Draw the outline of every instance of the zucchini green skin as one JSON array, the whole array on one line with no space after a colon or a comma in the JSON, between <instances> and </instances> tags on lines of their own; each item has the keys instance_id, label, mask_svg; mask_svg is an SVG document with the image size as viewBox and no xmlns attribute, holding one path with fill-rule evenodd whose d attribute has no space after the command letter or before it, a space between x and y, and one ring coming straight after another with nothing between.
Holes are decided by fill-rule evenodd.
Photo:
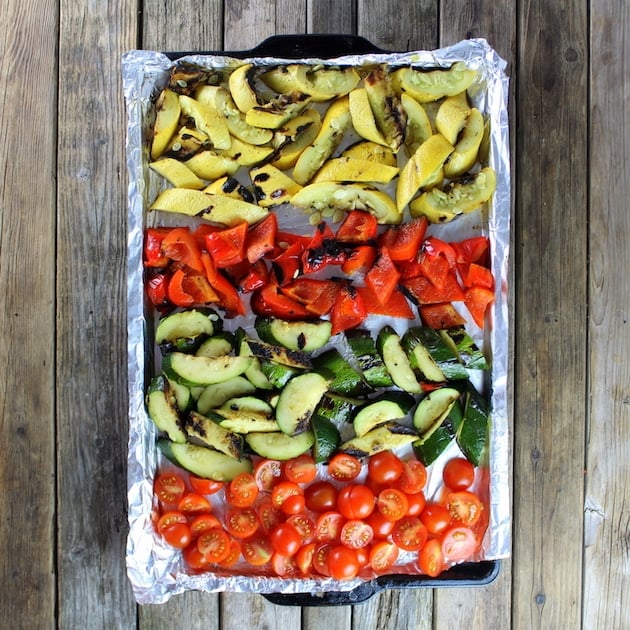
<instances>
[{"instance_id":1,"label":"zucchini green skin","mask_svg":"<svg viewBox=\"0 0 630 630\"><path fill-rule=\"evenodd\" d=\"M259 359L260 363L260 370L275 389L281 389L294 377L303 372L303 370L295 367L291 367L271 360Z\"/></svg>"},{"instance_id":2,"label":"zucchini green skin","mask_svg":"<svg viewBox=\"0 0 630 630\"><path fill-rule=\"evenodd\" d=\"M316 463L322 463L328 461L336 451L338 446L341 441L340 433L336 425L327 417L320 415L316 411L311 418L311 427L314 435L313 454Z\"/></svg>"},{"instance_id":3,"label":"zucchini green skin","mask_svg":"<svg viewBox=\"0 0 630 630\"><path fill-rule=\"evenodd\" d=\"M413 419L414 425L421 438L426 438L441 425L448 415L456 402L460 396L460 390L450 387L441 387L431 392L422 398L415 410Z\"/></svg>"},{"instance_id":4,"label":"zucchini green skin","mask_svg":"<svg viewBox=\"0 0 630 630\"><path fill-rule=\"evenodd\" d=\"M404 392L386 392L375 399L369 401L360 407L356 412L353 419L353 423L355 434L360 438L376 427L388 422L404 418L410 411L415 403L415 399L410 395Z\"/></svg>"},{"instance_id":5,"label":"zucchini green skin","mask_svg":"<svg viewBox=\"0 0 630 630\"><path fill-rule=\"evenodd\" d=\"M158 448L169 461L197 476L218 481L230 481L240 473L252 471L252 462L247 458L237 460L216 450L188 443L182 444L173 442L161 437L157 442Z\"/></svg>"},{"instance_id":6,"label":"zucchini green skin","mask_svg":"<svg viewBox=\"0 0 630 630\"><path fill-rule=\"evenodd\" d=\"M204 339L195 352L196 356L214 357L228 355L233 351L235 342L233 334L225 331Z\"/></svg>"},{"instance_id":7,"label":"zucchini green skin","mask_svg":"<svg viewBox=\"0 0 630 630\"><path fill-rule=\"evenodd\" d=\"M261 340L268 343L282 346L291 350L309 352L320 349L328 343L331 335L332 325L330 321L324 320L310 322L296 321L287 321L272 317L258 316L255 322L255 328Z\"/></svg>"},{"instance_id":8,"label":"zucchini green skin","mask_svg":"<svg viewBox=\"0 0 630 630\"><path fill-rule=\"evenodd\" d=\"M175 395L168 380L164 375L160 374L151 380L147 391L146 400L147 413L158 429L160 431L165 433L173 442L185 443L187 438L176 402Z\"/></svg>"},{"instance_id":9,"label":"zucchini green skin","mask_svg":"<svg viewBox=\"0 0 630 630\"><path fill-rule=\"evenodd\" d=\"M272 390L273 386L261 370L260 360L254 356L248 343L248 337L245 331L240 327L235 334L235 347L239 356L244 356L251 357L251 364L243 374L257 389L266 390Z\"/></svg>"},{"instance_id":10,"label":"zucchini green skin","mask_svg":"<svg viewBox=\"0 0 630 630\"><path fill-rule=\"evenodd\" d=\"M474 387L470 382L464 394L464 405L463 418L456 432L457 443L468 460L476 466L479 465L485 452L488 440L489 418L486 400Z\"/></svg>"},{"instance_id":11,"label":"zucchini green skin","mask_svg":"<svg viewBox=\"0 0 630 630\"><path fill-rule=\"evenodd\" d=\"M211 309L190 309L170 314L160 319L156 328L155 339L163 354L171 351L194 352L204 340L222 330L222 321L219 315Z\"/></svg>"},{"instance_id":12,"label":"zucchini green skin","mask_svg":"<svg viewBox=\"0 0 630 630\"><path fill-rule=\"evenodd\" d=\"M385 326L380 331L377 337L376 346L393 381L399 388L410 393L417 394L422 393L422 388L415 375L408 357L401 344L401 338L391 326Z\"/></svg>"},{"instance_id":13,"label":"zucchini green skin","mask_svg":"<svg viewBox=\"0 0 630 630\"><path fill-rule=\"evenodd\" d=\"M328 391L321 398L314 412L313 416L317 415L328 419L338 426L351 422L358 407L364 404L364 400L344 396Z\"/></svg>"},{"instance_id":14,"label":"zucchini green skin","mask_svg":"<svg viewBox=\"0 0 630 630\"><path fill-rule=\"evenodd\" d=\"M487 370L489 366L485 356L468 333L463 326L443 330L439 330L439 334L444 342L458 358L462 365L469 369Z\"/></svg>"},{"instance_id":15,"label":"zucchini green skin","mask_svg":"<svg viewBox=\"0 0 630 630\"><path fill-rule=\"evenodd\" d=\"M423 346L429 354L431 359L444 378L438 379L426 379L435 382L447 380L459 380L468 379L469 375L465 367L459 360L458 356L437 331L425 326L418 326L410 329L403 337L403 346L409 354L419 344Z\"/></svg>"},{"instance_id":16,"label":"zucchini green skin","mask_svg":"<svg viewBox=\"0 0 630 630\"><path fill-rule=\"evenodd\" d=\"M393 381L382 359L377 350L375 342L368 331L363 329L353 329L345 332L346 340L356 359L362 374L365 380L370 386L376 388L393 386Z\"/></svg>"},{"instance_id":17,"label":"zucchini green skin","mask_svg":"<svg viewBox=\"0 0 630 630\"><path fill-rule=\"evenodd\" d=\"M246 340L252 355L262 361L272 361L289 367L303 369L312 369L312 364L311 359L308 353L301 351L291 350L282 346L267 343L254 340L250 338Z\"/></svg>"},{"instance_id":18,"label":"zucchini green skin","mask_svg":"<svg viewBox=\"0 0 630 630\"><path fill-rule=\"evenodd\" d=\"M421 438L413 443L413 449L416 456L425 466L429 466L442 454L455 438L457 430L461 423L463 418L463 408L459 400L457 400L445 420L431 433L427 437Z\"/></svg>"},{"instance_id":19,"label":"zucchini green skin","mask_svg":"<svg viewBox=\"0 0 630 630\"><path fill-rule=\"evenodd\" d=\"M360 373L356 371L337 349L332 348L313 358L313 366L315 370L321 373L325 376L329 374L333 376L329 386L330 391L344 395L353 396L364 395L374 390L364 379Z\"/></svg>"}]
</instances>

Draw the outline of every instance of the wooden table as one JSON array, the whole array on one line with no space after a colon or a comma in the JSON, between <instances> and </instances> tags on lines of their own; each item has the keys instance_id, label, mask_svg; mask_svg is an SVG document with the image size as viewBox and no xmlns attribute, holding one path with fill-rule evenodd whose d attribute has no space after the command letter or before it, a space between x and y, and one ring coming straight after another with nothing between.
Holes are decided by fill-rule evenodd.
<instances>
[{"instance_id":1,"label":"wooden table","mask_svg":"<svg viewBox=\"0 0 630 630\"><path fill-rule=\"evenodd\" d=\"M16 628L302 628L628 628L628 487L630 480L630 355L628 273L630 121L630 16L626 0L543 2L424 0L306 0L94 2L6 0L0 13L0 76L5 87L0 111L1 199L0 278L3 293L1 358L0 557L2 627ZM160 606L136 606L125 571L127 419L126 368L126 179L124 145L126 121L121 86L121 54L128 49L185 50L247 49L273 33L356 33L389 50L433 48L471 37L484 37L509 62L514 200L511 294L513 322L513 553L493 585L480 589L387 591L356 607L301 608L274 606L259 595L186 593Z\"/></svg>"}]
</instances>

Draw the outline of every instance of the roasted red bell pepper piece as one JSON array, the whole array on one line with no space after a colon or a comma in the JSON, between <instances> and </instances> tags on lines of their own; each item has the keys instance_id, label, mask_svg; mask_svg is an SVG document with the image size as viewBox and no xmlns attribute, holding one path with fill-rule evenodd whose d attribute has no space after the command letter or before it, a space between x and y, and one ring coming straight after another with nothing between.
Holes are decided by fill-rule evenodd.
<instances>
[{"instance_id":1,"label":"roasted red bell pepper piece","mask_svg":"<svg viewBox=\"0 0 630 630\"><path fill-rule=\"evenodd\" d=\"M415 302L420 305L432 304L436 304L444 302L464 301L464 293L453 273L447 273L443 286L439 288L434 285L430 280L423 276L419 276L401 281L401 283Z\"/></svg>"},{"instance_id":2,"label":"roasted red bell pepper piece","mask_svg":"<svg viewBox=\"0 0 630 630\"><path fill-rule=\"evenodd\" d=\"M361 297L365 307L369 314L381 315L409 319L413 319L415 315L408 301L400 290L395 289L386 303L382 304L369 287L357 287L357 291Z\"/></svg>"},{"instance_id":3,"label":"roasted red bell pepper piece","mask_svg":"<svg viewBox=\"0 0 630 630\"><path fill-rule=\"evenodd\" d=\"M426 278L438 289L443 289L447 282L452 272L446 257L439 255L433 255L423 252L419 265L421 274Z\"/></svg>"},{"instance_id":4,"label":"roasted red bell pepper piece","mask_svg":"<svg viewBox=\"0 0 630 630\"><path fill-rule=\"evenodd\" d=\"M436 304L421 306L419 308L420 315L423 323L427 326L434 329L446 329L464 325L466 321L453 306L451 303Z\"/></svg>"},{"instance_id":5,"label":"roasted red bell pepper piece","mask_svg":"<svg viewBox=\"0 0 630 630\"><path fill-rule=\"evenodd\" d=\"M167 234L171 231L171 228L158 227L156 228L148 228L145 230L144 243L144 252L143 261L145 267L152 267L163 268L168 266L170 260L162 251L162 243Z\"/></svg>"},{"instance_id":6,"label":"roasted red bell pepper piece","mask_svg":"<svg viewBox=\"0 0 630 630\"><path fill-rule=\"evenodd\" d=\"M274 213L270 213L263 219L248 230L245 246L247 260L251 263L255 262L274 251L276 247L276 238L278 229L277 218Z\"/></svg>"},{"instance_id":7,"label":"roasted red bell pepper piece","mask_svg":"<svg viewBox=\"0 0 630 630\"><path fill-rule=\"evenodd\" d=\"M215 290L210 285L205 275L197 274L186 274L182 281L182 287L185 292L193 298L195 304L199 304L201 305L219 302L219 296Z\"/></svg>"},{"instance_id":8,"label":"roasted red bell pepper piece","mask_svg":"<svg viewBox=\"0 0 630 630\"><path fill-rule=\"evenodd\" d=\"M485 236L473 237L457 242L449 243L455 252L456 263L477 263L487 267L487 256L489 252L489 239Z\"/></svg>"},{"instance_id":9,"label":"roasted red bell pepper piece","mask_svg":"<svg viewBox=\"0 0 630 630\"><path fill-rule=\"evenodd\" d=\"M350 251L341 267L342 271L347 275L352 275L360 271L366 271L371 268L376 258L377 252L376 247L369 245L358 245Z\"/></svg>"},{"instance_id":10,"label":"roasted red bell pepper piece","mask_svg":"<svg viewBox=\"0 0 630 630\"><path fill-rule=\"evenodd\" d=\"M280 285L290 282L300 275L302 271L302 258L304 251L303 242L296 241L291 244L277 256L272 261L272 268L277 279Z\"/></svg>"},{"instance_id":11,"label":"roasted red bell pepper piece","mask_svg":"<svg viewBox=\"0 0 630 630\"><path fill-rule=\"evenodd\" d=\"M339 243L335 238L334 234L330 228L324 221L317 225L313 236L311 240L304 251L302 258L302 267L304 273L314 273L324 268L329 265L342 265L346 258L346 253Z\"/></svg>"},{"instance_id":12,"label":"roasted red bell pepper piece","mask_svg":"<svg viewBox=\"0 0 630 630\"><path fill-rule=\"evenodd\" d=\"M203 272L204 268L201 259L201 252L196 240L187 227L172 228L162 241L162 250L163 254L172 260L177 261L198 272Z\"/></svg>"},{"instance_id":13,"label":"roasted red bell pepper piece","mask_svg":"<svg viewBox=\"0 0 630 630\"><path fill-rule=\"evenodd\" d=\"M291 298L303 305L309 312L315 315L321 316L329 313L334 304L339 286L337 282L329 280L301 277L288 284L280 287L281 292Z\"/></svg>"},{"instance_id":14,"label":"roasted red bell pepper piece","mask_svg":"<svg viewBox=\"0 0 630 630\"><path fill-rule=\"evenodd\" d=\"M252 293L250 304L253 312L258 315L272 316L277 318L289 320L312 319L313 315L303 305L284 294L276 282L271 281L265 285Z\"/></svg>"},{"instance_id":15,"label":"roasted red bell pepper piece","mask_svg":"<svg viewBox=\"0 0 630 630\"><path fill-rule=\"evenodd\" d=\"M204 267L207 279L211 286L218 294L220 299L219 304L223 307L226 312L227 317L232 317L245 314L245 309L236 289L230 282L215 266L211 256L208 252L202 252L201 257L202 263Z\"/></svg>"},{"instance_id":16,"label":"roasted red bell pepper piece","mask_svg":"<svg viewBox=\"0 0 630 630\"><path fill-rule=\"evenodd\" d=\"M386 247L381 247L375 262L365 276L365 285L369 287L381 302L381 304L386 304L397 285L400 277L400 274L393 262Z\"/></svg>"},{"instance_id":17,"label":"roasted red bell pepper piece","mask_svg":"<svg viewBox=\"0 0 630 630\"><path fill-rule=\"evenodd\" d=\"M239 263L245 260L245 244L248 228L248 223L244 221L231 228L226 228L206 235L206 249L211 254L213 261L218 268L225 268Z\"/></svg>"},{"instance_id":18,"label":"roasted red bell pepper piece","mask_svg":"<svg viewBox=\"0 0 630 630\"><path fill-rule=\"evenodd\" d=\"M475 322L480 328L484 328L485 315L489 305L493 303L494 299L494 294L492 290L484 287L475 286L466 290L464 302Z\"/></svg>"},{"instance_id":19,"label":"roasted red bell pepper piece","mask_svg":"<svg viewBox=\"0 0 630 630\"><path fill-rule=\"evenodd\" d=\"M491 271L486 267L473 262L469 264L459 264L458 266L459 274L461 278L463 286L467 288L478 286L490 289L494 288L494 279Z\"/></svg>"},{"instance_id":20,"label":"roasted red bell pepper piece","mask_svg":"<svg viewBox=\"0 0 630 630\"><path fill-rule=\"evenodd\" d=\"M332 327L331 334L336 334L343 331L360 325L364 321L368 314L367 310L360 295L355 287L348 283L343 283L339 287L335 301L330 316Z\"/></svg>"},{"instance_id":21,"label":"roasted red bell pepper piece","mask_svg":"<svg viewBox=\"0 0 630 630\"><path fill-rule=\"evenodd\" d=\"M409 222L390 228L394 235L393 242L387 245L391 259L396 262L413 260L417 255L423 242L428 225L428 220L423 216L414 219Z\"/></svg>"},{"instance_id":22,"label":"roasted red bell pepper piece","mask_svg":"<svg viewBox=\"0 0 630 630\"><path fill-rule=\"evenodd\" d=\"M161 272L156 273L154 270L146 271L145 284L147 296L153 306L159 310L164 310L169 306L168 293L168 285L170 274Z\"/></svg>"},{"instance_id":23,"label":"roasted red bell pepper piece","mask_svg":"<svg viewBox=\"0 0 630 630\"><path fill-rule=\"evenodd\" d=\"M203 223L193 230L192 234L201 250L206 250L206 236L212 233L222 230L223 228L219 226L206 223Z\"/></svg>"},{"instance_id":24,"label":"roasted red bell pepper piece","mask_svg":"<svg viewBox=\"0 0 630 630\"><path fill-rule=\"evenodd\" d=\"M184 281L186 277L186 272L180 268L175 271L171 276L168 284L168 288L167 292L169 301L173 304L180 307L187 307L193 305L195 301L193 296L187 293L184 287Z\"/></svg>"},{"instance_id":25,"label":"roasted red bell pepper piece","mask_svg":"<svg viewBox=\"0 0 630 630\"><path fill-rule=\"evenodd\" d=\"M378 226L377 219L369 212L357 210L353 210L347 214L337 230L335 236L336 240L343 243L358 244L368 244L372 242L376 239L378 231Z\"/></svg>"},{"instance_id":26,"label":"roasted red bell pepper piece","mask_svg":"<svg viewBox=\"0 0 630 630\"><path fill-rule=\"evenodd\" d=\"M239 280L239 289L245 293L249 293L265 285L269 280L269 271L264 261L259 259L250 266L246 275Z\"/></svg>"},{"instance_id":27,"label":"roasted red bell pepper piece","mask_svg":"<svg viewBox=\"0 0 630 630\"><path fill-rule=\"evenodd\" d=\"M434 258L442 255L447 261L450 268L456 268L457 257L456 252L452 245L444 241L433 236L431 236L422 242L422 249L425 254L426 255Z\"/></svg>"}]
</instances>

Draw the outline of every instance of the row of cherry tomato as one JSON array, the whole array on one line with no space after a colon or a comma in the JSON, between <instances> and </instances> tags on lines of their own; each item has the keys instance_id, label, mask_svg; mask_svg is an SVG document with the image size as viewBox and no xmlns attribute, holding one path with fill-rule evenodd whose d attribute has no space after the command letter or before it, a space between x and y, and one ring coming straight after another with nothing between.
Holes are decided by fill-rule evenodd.
<instances>
[{"instance_id":1,"label":"row of cherry tomato","mask_svg":"<svg viewBox=\"0 0 630 630\"><path fill-rule=\"evenodd\" d=\"M156 512L156 529L169 545L182 550L184 561L191 570L198 572L232 568L242 563L280 577L323 576L347 580L358 575L367 577L392 572L402 552L411 552L415 570L434 577L455 563L473 559L479 547L486 523L482 500L470 489L475 479L475 469L467 459L457 457L447 461L443 470L444 487L438 498L427 502L424 492L428 474L422 463L414 459L402 460L389 450L370 457L364 481L358 481L362 468L361 461L348 454L338 454L329 462L326 475L322 475L311 456L307 454L285 462L263 459L257 461L252 472L239 475L229 483L210 481L169 469L157 475L154 486L159 508ZM208 496L221 492L223 501L213 502Z\"/></svg>"}]
</instances>

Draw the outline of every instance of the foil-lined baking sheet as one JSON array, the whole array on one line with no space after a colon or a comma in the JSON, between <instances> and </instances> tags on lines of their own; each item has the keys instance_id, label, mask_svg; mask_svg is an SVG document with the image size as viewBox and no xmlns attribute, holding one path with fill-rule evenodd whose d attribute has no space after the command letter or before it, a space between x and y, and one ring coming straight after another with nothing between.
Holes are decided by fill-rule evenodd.
<instances>
[{"instance_id":1,"label":"foil-lined baking sheet","mask_svg":"<svg viewBox=\"0 0 630 630\"><path fill-rule=\"evenodd\" d=\"M157 431L146 413L144 401L145 386L154 371L153 316L145 307L142 257L144 228L149 224L146 209L164 184L149 168L148 142L155 99L166 82L169 69L176 63L160 52L134 50L126 53L122 60L123 84L128 116L126 144L128 175L128 369L129 410L128 469L128 505L129 531L127 549L127 569L136 599L140 604L165 602L173 595L187 590L271 593L315 593L352 591L364 581L358 578L340 582L329 578L284 579L267 575L251 575L249 571L193 574L186 569L179 552L170 547L155 533L152 515L154 511L153 480L157 468L164 464L156 446ZM511 547L510 474L510 430L507 386L509 365L508 268L511 205L506 62L482 39L475 39L437 50L400 53L373 53L325 59L306 59L301 61L314 64L363 66L384 63L394 66L448 67L459 60L478 70L478 78L469 90L472 104L480 110L489 122L489 164L497 173L497 188L489 208L480 221L478 212L441 226L435 235L445 240L458 240L480 234L488 235L491 241L492 269L496 281L495 300L486 331L473 331L491 361L491 370L482 386L491 402L488 483L484 495L490 509L490 521L478 560L496 560L509 556ZM294 59L263 57L235 58L222 54L194 54L179 59L211 68L231 68L250 62L259 65L294 63ZM453 443L447 452L430 468L427 498L437 491L441 481L441 462L460 453ZM166 221L183 223L186 217L168 217ZM291 221L289 213L280 220Z\"/></svg>"}]
</instances>

